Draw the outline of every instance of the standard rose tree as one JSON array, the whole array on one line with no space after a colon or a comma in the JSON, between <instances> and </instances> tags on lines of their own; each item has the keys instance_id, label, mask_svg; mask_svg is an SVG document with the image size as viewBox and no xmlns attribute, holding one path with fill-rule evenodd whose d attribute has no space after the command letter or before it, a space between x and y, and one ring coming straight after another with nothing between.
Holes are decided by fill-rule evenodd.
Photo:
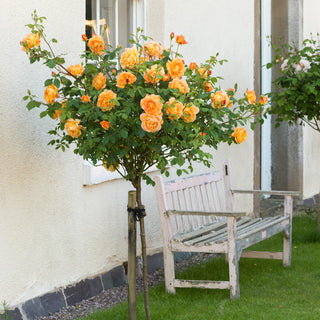
<instances>
[{"instance_id":1,"label":"standard rose tree","mask_svg":"<svg viewBox=\"0 0 320 320\"><path fill-rule=\"evenodd\" d=\"M96 165L102 164L107 168L118 171L123 177L131 182L137 193L137 206L141 209L141 182L144 178L147 183L154 184L153 180L146 174L148 169L155 166L165 175L169 175L169 167L177 167L177 175L192 171L193 162L200 162L209 167L211 163L212 153L203 151L205 145L216 149L221 142L240 143L245 140L246 133L243 127L247 121L254 122L254 116L260 113L266 100L256 102L254 93L249 91L237 100L235 94L236 89L223 90L217 86L218 78L213 71L216 64L223 64L215 56L202 63L191 62L188 67L179 53L180 46L187 43L183 36L171 34L168 48L144 36L139 29L136 36L131 41L134 46L123 50L119 47L113 48L105 44L101 36L95 35L89 39L82 35L88 49L74 65L67 67L61 55L56 55L52 47L56 39L49 40L45 37L42 23L44 18L33 13L34 24L30 25L31 34L22 41L22 46L32 63L42 61L53 70L51 77L45 81L44 101L35 97L29 92L23 99L29 101L26 108L42 107L40 117L48 116L56 120L48 132L55 137L49 143L63 150L73 144L75 153Z\"/></svg>"}]
</instances>

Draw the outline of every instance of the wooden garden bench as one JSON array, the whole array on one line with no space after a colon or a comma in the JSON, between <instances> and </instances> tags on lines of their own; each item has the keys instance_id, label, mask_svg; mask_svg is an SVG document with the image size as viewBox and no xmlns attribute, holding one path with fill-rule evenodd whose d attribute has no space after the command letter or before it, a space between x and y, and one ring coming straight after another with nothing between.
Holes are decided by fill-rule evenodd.
<instances>
[{"instance_id":1,"label":"wooden garden bench","mask_svg":"<svg viewBox=\"0 0 320 320\"><path fill-rule=\"evenodd\" d=\"M239 278L239 261L240 257L279 259L283 260L283 266L291 266L292 218L293 196L298 196L299 192L283 191L235 190L231 188L230 170L227 161L224 166L223 173L217 172L195 176L164 183L161 176L155 177L156 184L155 188L162 232L165 278L166 291L175 293L175 287L186 287L220 289L229 289L231 299L240 297ZM188 252L225 253L229 266L229 281L184 280L175 278L174 261L174 252ZM244 212L234 212L234 193L243 193L276 195L284 197L284 215L261 218L250 217ZM284 234L283 252L249 251L242 250L280 232ZM223 191L225 195L225 206L223 206L221 195Z\"/></svg>"}]
</instances>

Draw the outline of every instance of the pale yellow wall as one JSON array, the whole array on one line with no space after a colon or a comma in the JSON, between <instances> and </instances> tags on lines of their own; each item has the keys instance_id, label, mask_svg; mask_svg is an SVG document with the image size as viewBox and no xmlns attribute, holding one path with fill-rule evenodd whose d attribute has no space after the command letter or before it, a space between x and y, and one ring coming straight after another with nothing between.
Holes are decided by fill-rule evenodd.
<instances>
[{"instance_id":1,"label":"pale yellow wall","mask_svg":"<svg viewBox=\"0 0 320 320\"><path fill-rule=\"evenodd\" d=\"M303 197L307 198L311 197L320 192L320 173L319 169L320 151L320 133L306 126L303 131ZM320 21L318 18L318 14L314 14L320 12L320 2L317 0L304 0L303 7L303 35L304 39L309 38L311 33L316 37L317 33L320 33Z\"/></svg>"},{"instance_id":2,"label":"pale yellow wall","mask_svg":"<svg viewBox=\"0 0 320 320\"><path fill-rule=\"evenodd\" d=\"M40 14L47 17L47 35L59 39L58 49L69 54L66 59L71 64L79 63L78 54L84 47L80 37L84 30L84 0L57 1L37 0L3 2L0 13L0 23L2 27L2 45L0 53L1 69L0 86L1 90L0 109L0 214L0 301L6 300L12 306L58 288L107 271L127 260L127 192L132 188L129 183L120 179L93 186L82 187L82 160L70 151L63 153L46 144L52 138L46 133L54 123L50 119L39 119L40 110L27 111L22 99L28 88L42 98L44 80L50 75L50 71L38 64L30 65L25 54L20 50L19 42L29 31L24 25L30 22L30 13L36 8ZM164 43L171 32L184 33L189 43L183 50L187 62L194 60L198 62L219 51L222 57L231 61L219 72L225 77L226 88L238 81L241 91L253 87L253 0L240 1L148 0L148 33ZM247 142L230 147L224 145L214 157L218 169L225 158L231 159L236 187L253 187L253 135L249 132ZM143 186L143 199L147 212L146 222L148 253L159 251L161 246L159 222L152 188ZM243 206L251 207L247 201Z\"/></svg>"}]
</instances>

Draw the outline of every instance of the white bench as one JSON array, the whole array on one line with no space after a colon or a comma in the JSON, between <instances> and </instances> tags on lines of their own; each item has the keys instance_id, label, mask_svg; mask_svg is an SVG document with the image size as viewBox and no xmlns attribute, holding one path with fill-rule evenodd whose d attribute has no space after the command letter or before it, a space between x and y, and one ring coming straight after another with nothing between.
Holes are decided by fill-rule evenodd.
<instances>
[{"instance_id":1,"label":"white bench","mask_svg":"<svg viewBox=\"0 0 320 320\"><path fill-rule=\"evenodd\" d=\"M162 232L165 278L166 291L175 293L175 287L185 287L223 289L230 289L230 298L236 298L240 297L239 278L239 261L240 257L276 259L282 259L284 266L291 266L292 218L293 196L298 196L299 192L283 191L235 190L231 188L230 170L227 161L222 174L218 172L195 176L164 183L161 176L155 177L156 184L155 188ZM229 281L184 280L175 278L174 261L174 252L186 252L225 253L229 266ZM243 193L277 195L284 197L284 215L262 218L252 218L247 216L245 212L234 212L234 197L234 193ZM242 250L280 232L284 234L283 252L247 251ZM223 206L220 193L225 192L225 206Z\"/></svg>"}]
</instances>

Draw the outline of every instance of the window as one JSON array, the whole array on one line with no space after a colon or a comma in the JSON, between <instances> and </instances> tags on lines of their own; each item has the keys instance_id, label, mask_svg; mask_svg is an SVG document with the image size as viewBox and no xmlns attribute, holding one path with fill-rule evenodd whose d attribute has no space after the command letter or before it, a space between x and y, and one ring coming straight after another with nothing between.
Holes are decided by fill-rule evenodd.
<instances>
[{"instance_id":1,"label":"window","mask_svg":"<svg viewBox=\"0 0 320 320\"><path fill-rule=\"evenodd\" d=\"M115 47L119 44L124 48L130 46L129 41L130 33L135 33L138 27L142 28L146 32L146 0L86 0L86 34L89 39L93 34L104 35L104 41L114 47ZM84 160L83 167L83 185L91 185L100 183L106 181L120 178L121 176L116 172L108 172L101 166L96 167ZM106 32L102 31L106 28Z\"/></svg>"},{"instance_id":2,"label":"window","mask_svg":"<svg viewBox=\"0 0 320 320\"><path fill-rule=\"evenodd\" d=\"M100 35L104 34L102 29L106 28L105 37L105 43L109 43L112 47L116 47L119 43L124 48L129 45L129 37L130 33L135 33L138 26L145 30L145 16L146 11L145 0L86 0L86 34L89 39L94 34Z\"/></svg>"}]
</instances>

